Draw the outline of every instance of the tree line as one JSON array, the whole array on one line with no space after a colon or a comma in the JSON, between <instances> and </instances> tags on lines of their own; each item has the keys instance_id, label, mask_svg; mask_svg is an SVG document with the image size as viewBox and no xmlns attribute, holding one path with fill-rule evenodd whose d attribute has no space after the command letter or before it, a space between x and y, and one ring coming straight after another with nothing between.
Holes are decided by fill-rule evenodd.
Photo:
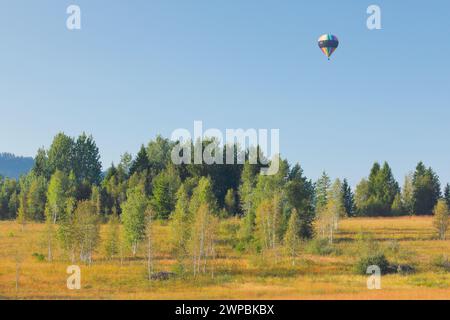
<instances>
[{"instance_id":1,"label":"tree line","mask_svg":"<svg viewBox=\"0 0 450 320\"><path fill-rule=\"evenodd\" d=\"M432 169L419 162L413 172L405 177L402 188L395 179L388 163L374 163L367 178L362 179L353 191L346 179L331 179L325 171L316 182L307 178L299 164L291 166L286 159L281 159L278 174L271 176L260 175L261 165L250 164L248 160L249 150L244 150L246 160L241 164L230 165L212 164L192 164L172 165L170 153L176 143L160 136L141 147L136 156L125 153L117 165L112 164L103 174L99 151L93 138L84 133L76 138L58 133L49 148L38 149L33 169L18 180L0 177L0 219L17 219L23 226L29 221L46 222L48 249L48 259L51 260L55 240L63 247L72 261L77 256L88 264L99 241L99 226L101 222L108 222L107 252L112 256L122 249L117 239L119 225L123 225L126 242L134 255L139 245L146 239L149 265L152 266L152 220L168 220L171 226L173 245L182 266L189 260L195 273L205 272L208 261L215 256L214 240L219 219L235 216L241 217L238 246L241 250L254 249L264 253L283 246L293 258L297 244L318 235L332 243L340 221L344 217L368 216L430 215L438 203L450 206L450 185L446 185L442 194L439 178ZM242 150L238 146L234 146L235 159ZM203 150L214 139L203 141Z\"/></svg>"}]
</instances>

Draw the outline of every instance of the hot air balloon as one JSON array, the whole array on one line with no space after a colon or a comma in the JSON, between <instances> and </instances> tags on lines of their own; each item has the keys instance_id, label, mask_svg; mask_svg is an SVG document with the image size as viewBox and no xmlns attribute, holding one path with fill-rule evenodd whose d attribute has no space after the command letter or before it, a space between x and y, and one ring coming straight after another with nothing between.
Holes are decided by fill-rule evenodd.
<instances>
[{"instance_id":1,"label":"hot air balloon","mask_svg":"<svg viewBox=\"0 0 450 320\"><path fill-rule=\"evenodd\" d=\"M331 34L325 34L319 37L318 43L319 47L322 51L328 58L330 61L330 57L337 48L339 44L339 41L337 37Z\"/></svg>"}]
</instances>

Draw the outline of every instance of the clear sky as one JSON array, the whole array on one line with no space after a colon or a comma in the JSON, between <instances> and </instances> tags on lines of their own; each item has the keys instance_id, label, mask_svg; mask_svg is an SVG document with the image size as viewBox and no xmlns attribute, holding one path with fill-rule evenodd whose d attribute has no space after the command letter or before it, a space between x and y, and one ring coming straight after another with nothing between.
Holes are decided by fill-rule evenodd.
<instances>
[{"instance_id":1,"label":"clear sky","mask_svg":"<svg viewBox=\"0 0 450 320\"><path fill-rule=\"evenodd\" d=\"M64 0L0 0L0 150L33 157L40 146L48 147L57 131L76 136L83 131L93 134L100 149L103 165L108 165L126 151L135 154L141 143L146 143L158 133L168 137L177 128L193 129L193 120L202 120L206 128L280 128L281 154L292 162L300 162L308 177L316 179L324 169L333 177L347 177L353 186L368 173L373 161L389 161L398 181L421 160L435 169L444 183L450 181L450 61L450 1L342 1L194 0L190 1L156 0L137 1ZM325 32L339 36L340 46L329 63L317 46L317 38ZM82 30L69 32L66 27L66 7L71 4L80 5L82 12ZM382 14L382 30L368 31L366 8L372 4L380 5Z\"/></svg>"}]
</instances>

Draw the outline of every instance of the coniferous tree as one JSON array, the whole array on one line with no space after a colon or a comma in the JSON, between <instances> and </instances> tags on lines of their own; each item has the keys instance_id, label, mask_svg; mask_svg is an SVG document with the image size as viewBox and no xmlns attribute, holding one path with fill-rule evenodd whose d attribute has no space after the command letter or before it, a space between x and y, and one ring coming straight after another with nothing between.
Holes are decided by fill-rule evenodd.
<instances>
[{"instance_id":1,"label":"coniferous tree","mask_svg":"<svg viewBox=\"0 0 450 320\"><path fill-rule=\"evenodd\" d=\"M391 208L392 215L397 216L401 215L407 210L405 210L401 195L399 192L395 197Z\"/></svg>"},{"instance_id":2,"label":"coniferous tree","mask_svg":"<svg viewBox=\"0 0 450 320\"><path fill-rule=\"evenodd\" d=\"M173 166L168 166L166 169L156 176L153 180L153 194L150 202L155 213L157 218L162 219L168 219L170 215L175 208L176 198L176 193L180 185L180 179L176 171Z\"/></svg>"},{"instance_id":3,"label":"coniferous tree","mask_svg":"<svg viewBox=\"0 0 450 320\"><path fill-rule=\"evenodd\" d=\"M413 176L414 198L414 213L420 215L427 215L431 214L433 209L441 195L440 185L438 176L434 172L431 168L427 168L421 161L417 166Z\"/></svg>"},{"instance_id":4,"label":"coniferous tree","mask_svg":"<svg viewBox=\"0 0 450 320\"><path fill-rule=\"evenodd\" d=\"M41 176L45 178L45 179L49 179L51 175L51 169L49 166L49 161L48 159L46 150L44 148L39 148L35 157L34 165L32 170L35 174L37 176Z\"/></svg>"},{"instance_id":5,"label":"coniferous tree","mask_svg":"<svg viewBox=\"0 0 450 320\"><path fill-rule=\"evenodd\" d=\"M326 207L327 201L327 196L329 192L329 190L331 186L331 181L329 177L325 171L324 171L321 176L317 181L315 185L316 205L316 211L320 211L322 208Z\"/></svg>"},{"instance_id":6,"label":"coniferous tree","mask_svg":"<svg viewBox=\"0 0 450 320\"><path fill-rule=\"evenodd\" d=\"M129 170L129 175L132 175L137 172L140 173L150 169L150 165L149 158L147 154L146 148L142 145L135 159L132 163Z\"/></svg>"},{"instance_id":7,"label":"coniferous tree","mask_svg":"<svg viewBox=\"0 0 450 320\"><path fill-rule=\"evenodd\" d=\"M348 183L347 179L344 179L342 185L343 202L346 213L347 216L350 217L355 215L355 211L354 196L350 186Z\"/></svg>"},{"instance_id":8,"label":"coniferous tree","mask_svg":"<svg viewBox=\"0 0 450 320\"><path fill-rule=\"evenodd\" d=\"M11 219L16 217L17 211L19 207L19 193L21 188L20 185L23 179L20 179L19 185L16 180L8 178L3 178L0 174L0 219Z\"/></svg>"},{"instance_id":9,"label":"coniferous tree","mask_svg":"<svg viewBox=\"0 0 450 320\"><path fill-rule=\"evenodd\" d=\"M363 215L374 216L384 216L391 215L391 211L392 205L396 196L400 191L400 189L394 177L391 168L386 161L382 166L376 161L372 167L368 180L363 179L359 185L357 186L355 198L358 212Z\"/></svg>"},{"instance_id":10,"label":"coniferous tree","mask_svg":"<svg viewBox=\"0 0 450 320\"><path fill-rule=\"evenodd\" d=\"M77 139L73 147L73 155L74 159L72 170L73 170L78 181L78 183L85 182L87 185L98 184L100 183L101 175L101 170L102 166L100 160L100 156L98 148L92 136L88 136L83 132Z\"/></svg>"},{"instance_id":11,"label":"coniferous tree","mask_svg":"<svg viewBox=\"0 0 450 320\"><path fill-rule=\"evenodd\" d=\"M290 207L295 208L299 218L300 227L299 230L299 237L303 239L310 239L313 235L313 226L312 226L315 214L314 209L314 187L312 182L303 175L303 171L299 164L296 164L291 170L289 174L289 180L285 186L285 190L287 201Z\"/></svg>"},{"instance_id":12,"label":"coniferous tree","mask_svg":"<svg viewBox=\"0 0 450 320\"><path fill-rule=\"evenodd\" d=\"M450 184L448 183L447 183L444 189L444 198L446 202L448 207L450 208Z\"/></svg>"}]
</instances>

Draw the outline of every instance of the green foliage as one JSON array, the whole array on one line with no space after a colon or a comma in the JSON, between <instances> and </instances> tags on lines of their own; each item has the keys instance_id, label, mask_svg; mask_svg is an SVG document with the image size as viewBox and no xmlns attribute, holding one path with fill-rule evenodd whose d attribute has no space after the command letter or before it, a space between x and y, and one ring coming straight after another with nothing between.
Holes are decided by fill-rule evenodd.
<instances>
[{"instance_id":1,"label":"green foliage","mask_svg":"<svg viewBox=\"0 0 450 320\"><path fill-rule=\"evenodd\" d=\"M186 268L185 264L185 260L187 256L188 252L188 242L190 234L190 227L191 217L188 210L189 206L189 197L186 188L184 184L182 184L179 189L177 193L177 201L174 213L170 218L171 242L173 250L177 258L179 270L183 270Z\"/></svg>"},{"instance_id":2,"label":"green foliage","mask_svg":"<svg viewBox=\"0 0 450 320\"><path fill-rule=\"evenodd\" d=\"M447 205L446 201L443 199L439 199L433 211L434 216L433 225L440 240L445 240L446 238L446 234L450 223L449 216L449 208Z\"/></svg>"},{"instance_id":3,"label":"green foliage","mask_svg":"<svg viewBox=\"0 0 450 320\"><path fill-rule=\"evenodd\" d=\"M19 199L18 195L19 191L19 187L17 183L14 179L5 178L0 175L0 219L12 219L16 217L17 209L19 205Z\"/></svg>"},{"instance_id":4,"label":"green foliage","mask_svg":"<svg viewBox=\"0 0 450 320\"><path fill-rule=\"evenodd\" d=\"M40 253L36 253L36 252L31 255L35 258L37 258L35 259L39 262L41 262L45 261L45 255Z\"/></svg>"},{"instance_id":5,"label":"green foliage","mask_svg":"<svg viewBox=\"0 0 450 320\"><path fill-rule=\"evenodd\" d=\"M218 219L210 210L208 202L201 198L200 198L200 204L194 213L192 227L189 244L190 251L193 263L193 273L195 277L198 274L207 272L207 263L214 260L216 256L215 245L217 234ZM212 268L211 270L212 274L214 271Z\"/></svg>"},{"instance_id":6,"label":"green foliage","mask_svg":"<svg viewBox=\"0 0 450 320\"><path fill-rule=\"evenodd\" d=\"M155 140L149 142L146 152L148 157L152 177L155 176L165 169L170 160L171 151L174 144L168 139L162 137L162 136L158 135Z\"/></svg>"},{"instance_id":7,"label":"green foliage","mask_svg":"<svg viewBox=\"0 0 450 320\"><path fill-rule=\"evenodd\" d=\"M121 159L119 164L118 166L125 174L128 177L130 174L131 167L133 163L132 155L130 153L126 152L125 153L121 155Z\"/></svg>"},{"instance_id":8,"label":"green foliage","mask_svg":"<svg viewBox=\"0 0 450 320\"><path fill-rule=\"evenodd\" d=\"M348 183L347 179L344 179L342 185L342 192L343 202L346 214L346 216L351 217L355 215L355 209L356 211L354 200L354 195L349 184Z\"/></svg>"},{"instance_id":9,"label":"green foliage","mask_svg":"<svg viewBox=\"0 0 450 320\"><path fill-rule=\"evenodd\" d=\"M368 180L363 179L357 187L355 198L358 211L360 215L373 216L387 216L392 214L392 205L396 196L400 191L398 184L394 178L392 171L387 162L384 162L382 168L377 161L372 168Z\"/></svg>"},{"instance_id":10,"label":"green foliage","mask_svg":"<svg viewBox=\"0 0 450 320\"><path fill-rule=\"evenodd\" d=\"M414 213L420 215L430 215L433 209L441 195L440 185L438 177L431 168L425 168L425 165L420 161L413 176L414 200Z\"/></svg>"},{"instance_id":11,"label":"green foliage","mask_svg":"<svg viewBox=\"0 0 450 320\"><path fill-rule=\"evenodd\" d=\"M62 133L58 133L54 138L52 143L47 153L48 159L48 171L51 176L56 170L69 174L73 170L74 158L74 152L75 144L74 139ZM47 165L43 166L46 167Z\"/></svg>"},{"instance_id":12,"label":"green foliage","mask_svg":"<svg viewBox=\"0 0 450 320\"><path fill-rule=\"evenodd\" d=\"M284 244L287 255L291 258L293 266L295 263L295 259L298 255L298 251L301 241L300 234L300 230L301 226L298 213L296 209L293 209L290 216L287 229L284 238Z\"/></svg>"},{"instance_id":13,"label":"green foliage","mask_svg":"<svg viewBox=\"0 0 450 320\"><path fill-rule=\"evenodd\" d=\"M114 258L119 252L120 242L120 220L117 214L112 214L109 219L107 226L107 232L105 242L105 249L104 247L106 258L110 259Z\"/></svg>"},{"instance_id":14,"label":"green foliage","mask_svg":"<svg viewBox=\"0 0 450 320\"><path fill-rule=\"evenodd\" d=\"M95 184L99 184L101 177L101 169L100 154L92 135L88 136L83 132L77 139L74 145L73 156L74 166L70 169L74 171L74 172L77 179L79 183L86 181L88 185Z\"/></svg>"},{"instance_id":15,"label":"green foliage","mask_svg":"<svg viewBox=\"0 0 450 320\"><path fill-rule=\"evenodd\" d=\"M62 219L65 211L66 202L69 196L69 180L66 174L60 170L56 170L52 176L49 183L47 193L47 201L45 209L46 216L47 220L53 223L57 223L58 219Z\"/></svg>"},{"instance_id":16,"label":"green foliage","mask_svg":"<svg viewBox=\"0 0 450 320\"><path fill-rule=\"evenodd\" d=\"M283 220L281 202L281 198L279 194L275 194L275 195L261 202L257 208L255 221L256 225L255 232L255 239L263 250L276 249L281 243L283 227Z\"/></svg>"},{"instance_id":17,"label":"green foliage","mask_svg":"<svg viewBox=\"0 0 450 320\"><path fill-rule=\"evenodd\" d=\"M291 170L289 174L289 179L285 187L286 200L289 207L296 209L299 216L299 236L303 239L310 239L313 235L313 226L312 226L315 214L314 209L314 187L311 181L306 178L303 174L303 171L299 164L296 164Z\"/></svg>"},{"instance_id":18,"label":"green foliage","mask_svg":"<svg viewBox=\"0 0 450 320\"><path fill-rule=\"evenodd\" d=\"M373 266L378 266L380 269L382 274L387 274L390 270L390 266L388 261L384 254L380 253L376 253L376 254L364 256L358 259L358 260L355 266L355 272L358 274L363 275L367 275L367 271L368 267Z\"/></svg>"},{"instance_id":19,"label":"green foliage","mask_svg":"<svg viewBox=\"0 0 450 320\"><path fill-rule=\"evenodd\" d=\"M41 176L38 176L32 172L30 174L21 178L19 183L20 187L20 193L18 197L18 219L20 223L24 223L29 220L30 221L43 221L45 217L44 213L45 209L47 186L45 178Z\"/></svg>"},{"instance_id":20,"label":"green foliage","mask_svg":"<svg viewBox=\"0 0 450 320\"><path fill-rule=\"evenodd\" d=\"M102 206L105 213L109 213L114 212L121 213L121 205L126 199L126 194L127 190L137 186L140 182L136 184L132 185L128 181L125 173L120 167L116 168L113 164L107 171L101 185Z\"/></svg>"},{"instance_id":21,"label":"green foliage","mask_svg":"<svg viewBox=\"0 0 450 320\"><path fill-rule=\"evenodd\" d=\"M338 229L340 219L346 216L346 213L344 203L343 192L342 185L339 179L336 179L332 186L329 189L326 196L327 197L327 201L325 206L320 206L317 212L316 223L318 231L318 235L323 238L327 238L330 243L333 243L335 233Z\"/></svg>"},{"instance_id":22,"label":"green foliage","mask_svg":"<svg viewBox=\"0 0 450 320\"><path fill-rule=\"evenodd\" d=\"M450 272L450 262L448 256L444 254L442 254L433 258L432 263L432 265L446 272Z\"/></svg>"},{"instance_id":23,"label":"green foliage","mask_svg":"<svg viewBox=\"0 0 450 320\"><path fill-rule=\"evenodd\" d=\"M80 255L80 260L91 265L92 262L92 255L99 243L100 237L100 221L99 217L96 213L96 206L90 201L82 201L77 203L77 207L74 213L74 226L76 240Z\"/></svg>"},{"instance_id":24,"label":"green foliage","mask_svg":"<svg viewBox=\"0 0 450 320\"><path fill-rule=\"evenodd\" d=\"M47 151L43 148L39 148L35 157L34 165L32 171L36 176L40 176L46 178L44 179L49 179L52 173L47 155Z\"/></svg>"},{"instance_id":25,"label":"green foliage","mask_svg":"<svg viewBox=\"0 0 450 320\"><path fill-rule=\"evenodd\" d=\"M318 239L314 239L309 241L307 244L306 248L306 252L316 255L325 256L333 254L335 251L333 246L327 239L319 238Z\"/></svg>"},{"instance_id":26,"label":"green foliage","mask_svg":"<svg viewBox=\"0 0 450 320\"><path fill-rule=\"evenodd\" d=\"M176 193L180 185L180 179L174 167L169 165L165 170L156 176L153 180L153 194L150 202L155 213L157 218L162 219L168 219L170 215L175 208L176 197Z\"/></svg>"},{"instance_id":27,"label":"green foliage","mask_svg":"<svg viewBox=\"0 0 450 320\"><path fill-rule=\"evenodd\" d=\"M235 215L237 208L236 197L234 189L229 189L226 194L225 199L225 208L228 216L230 216Z\"/></svg>"},{"instance_id":28,"label":"green foliage","mask_svg":"<svg viewBox=\"0 0 450 320\"><path fill-rule=\"evenodd\" d=\"M413 178L412 174L409 174L405 176L404 183L402 190L401 198L403 206L404 213L410 215L414 214L414 193Z\"/></svg>"},{"instance_id":29,"label":"green foliage","mask_svg":"<svg viewBox=\"0 0 450 320\"><path fill-rule=\"evenodd\" d=\"M450 184L447 183L444 189L444 198L446 202L448 207L450 207Z\"/></svg>"},{"instance_id":30,"label":"green foliage","mask_svg":"<svg viewBox=\"0 0 450 320\"><path fill-rule=\"evenodd\" d=\"M146 222L145 219L145 214L148 204L148 200L145 194L143 185L128 190L127 195L127 199L121 206L122 210L122 214L121 218L123 223L125 234L125 239L132 249L133 255L136 255L138 243L145 237Z\"/></svg>"},{"instance_id":31,"label":"green foliage","mask_svg":"<svg viewBox=\"0 0 450 320\"><path fill-rule=\"evenodd\" d=\"M398 193L395 197L393 202L392 204L391 211L392 215L396 216L400 216L401 215L405 212L407 211L404 207L400 193Z\"/></svg>"},{"instance_id":32,"label":"green foliage","mask_svg":"<svg viewBox=\"0 0 450 320\"><path fill-rule=\"evenodd\" d=\"M242 224L240 234L240 238L242 242L240 246L242 248L246 246L244 245L252 240L255 223L255 207L254 209L255 197L254 190L256 185L258 172L256 166L252 165L248 162L246 162L243 168L239 190L240 206L244 216L242 220Z\"/></svg>"},{"instance_id":33,"label":"green foliage","mask_svg":"<svg viewBox=\"0 0 450 320\"><path fill-rule=\"evenodd\" d=\"M217 201L214 195L212 188L212 183L210 178L202 177L199 181L197 187L193 191L189 207L189 210L192 215L195 215L199 207L203 204L207 204L209 210L215 214L219 213L217 209L218 208Z\"/></svg>"},{"instance_id":34,"label":"green foliage","mask_svg":"<svg viewBox=\"0 0 450 320\"><path fill-rule=\"evenodd\" d=\"M327 204L327 198L331 184L331 180L330 178L324 170L321 177L317 180L317 181L315 185L316 207L316 211L321 211Z\"/></svg>"},{"instance_id":35,"label":"green foliage","mask_svg":"<svg viewBox=\"0 0 450 320\"><path fill-rule=\"evenodd\" d=\"M142 145L135 159L132 163L129 170L129 175L132 175L136 173L141 173L145 171L150 169L150 162L145 148L144 145Z\"/></svg>"}]
</instances>

